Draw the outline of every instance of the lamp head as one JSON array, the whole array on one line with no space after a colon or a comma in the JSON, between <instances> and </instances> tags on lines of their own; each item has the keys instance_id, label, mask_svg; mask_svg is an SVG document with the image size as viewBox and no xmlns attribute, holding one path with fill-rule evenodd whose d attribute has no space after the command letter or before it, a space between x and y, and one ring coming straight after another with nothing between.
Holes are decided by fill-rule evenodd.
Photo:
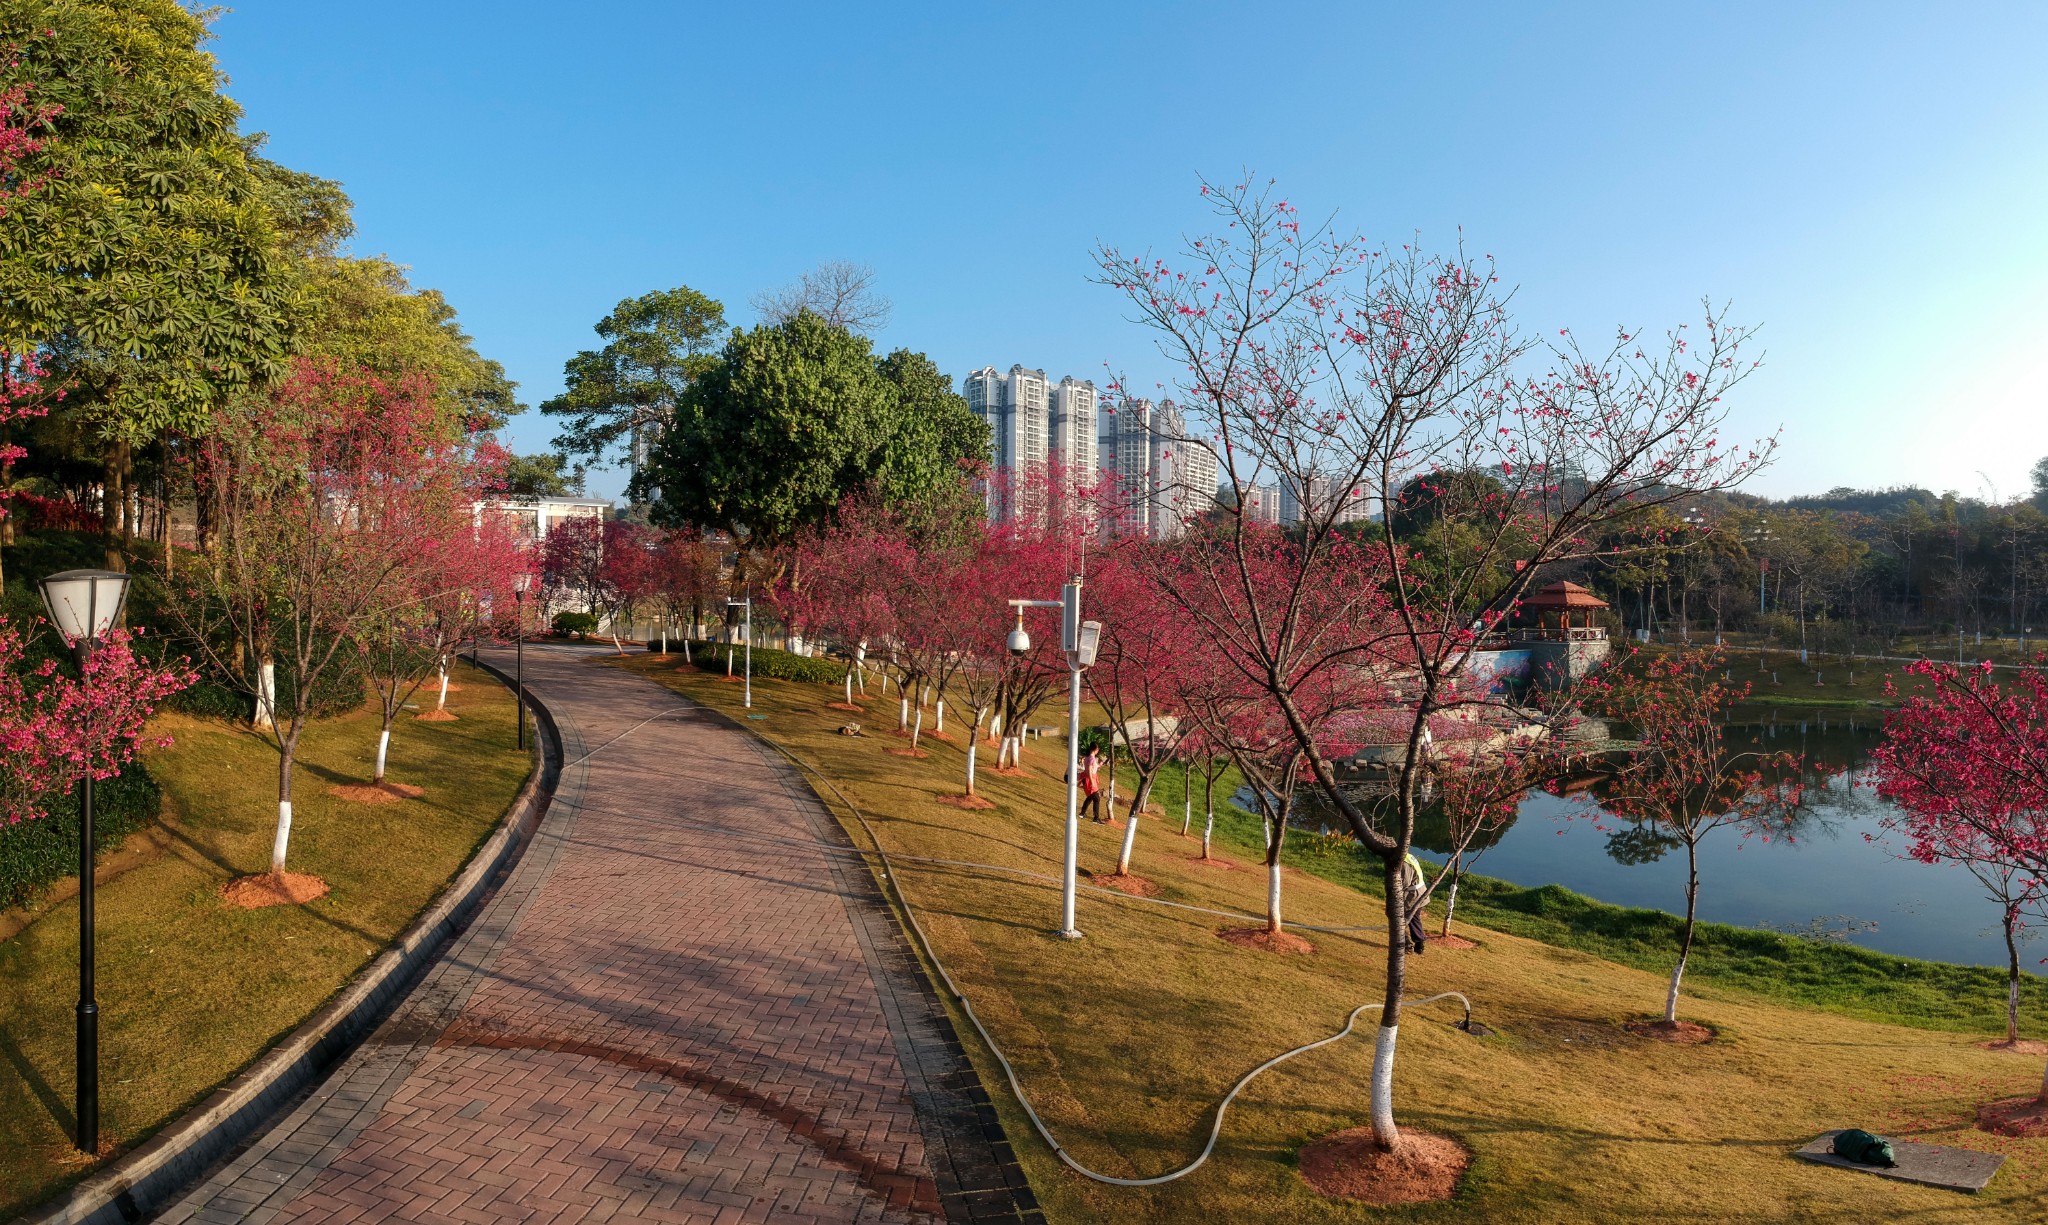
<instances>
[{"instance_id":1,"label":"lamp head","mask_svg":"<svg viewBox=\"0 0 2048 1225\"><path fill-rule=\"evenodd\" d=\"M94 645L112 628L119 618L130 580L129 574L105 570L80 569L61 572L44 578L39 585L52 624L71 646Z\"/></svg>"},{"instance_id":2,"label":"lamp head","mask_svg":"<svg viewBox=\"0 0 2048 1225\"><path fill-rule=\"evenodd\" d=\"M521 571L513 576L513 588L515 597L522 597L530 591L533 578L531 571Z\"/></svg>"}]
</instances>

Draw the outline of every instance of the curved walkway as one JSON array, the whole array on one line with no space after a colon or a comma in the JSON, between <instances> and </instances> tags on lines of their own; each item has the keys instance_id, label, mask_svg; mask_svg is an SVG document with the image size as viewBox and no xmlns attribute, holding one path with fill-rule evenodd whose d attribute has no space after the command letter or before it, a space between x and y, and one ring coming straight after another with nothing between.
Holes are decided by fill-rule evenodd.
<instances>
[{"instance_id":1,"label":"curved walkway","mask_svg":"<svg viewBox=\"0 0 2048 1225\"><path fill-rule=\"evenodd\" d=\"M535 647L526 656L527 688L556 718L565 764L552 806L524 857L466 931L363 1046L248 1147L157 1218L162 1222L536 1221L805 1222L1037 1221L1041 1219L950 1024L867 871L843 853L847 838L785 762L739 730L652 682L602 665L586 651Z\"/></svg>"}]
</instances>

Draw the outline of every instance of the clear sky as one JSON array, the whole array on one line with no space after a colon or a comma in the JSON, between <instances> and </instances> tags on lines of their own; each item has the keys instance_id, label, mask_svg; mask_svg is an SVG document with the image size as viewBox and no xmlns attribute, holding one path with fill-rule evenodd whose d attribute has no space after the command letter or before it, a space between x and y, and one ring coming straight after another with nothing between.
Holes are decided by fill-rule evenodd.
<instances>
[{"instance_id":1,"label":"clear sky","mask_svg":"<svg viewBox=\"0 0 2048 1225\"><path fill-rule=\"evenodd\" d=\"M1766 366L1739 394L1737 421L1752 436L1783 428L1782 461L1751 488L1772 495L1903 483L2012 497L2048 438L2048 4L1368 4L1364 3L686 4L250 0L219 19L215 47L252 129L270 132L272 157L344 183L357 204L358 253L385 253L448 295L483 352L503 362L532 405L560 390L562 365L618 299L685 283L725 301L731 322L751 323L748 298L830 258L872 263L896 311L879 343L925 350L949 373L1016 362L1097 380L1106 362L1146 385L1165 372L1109 291L1087 284L1092 244L1163 245L1202 221L1195 176L1272 175L1308 216L1328 212L1371 237L1469 243L1496 256L1527 329L1662 327L1695 319L1702 294L1733 301L1735 318L1762 324ZM544 449L554 424L532 411L507 431L518 450ZM615 473L595 476L594 492L617 492Z\"/></svg>"}]
</instances>

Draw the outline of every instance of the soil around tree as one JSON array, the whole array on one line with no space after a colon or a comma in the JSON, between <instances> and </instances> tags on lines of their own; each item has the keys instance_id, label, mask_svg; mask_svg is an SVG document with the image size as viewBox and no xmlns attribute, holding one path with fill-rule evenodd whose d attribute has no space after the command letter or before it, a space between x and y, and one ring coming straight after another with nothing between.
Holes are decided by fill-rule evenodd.
<instances>
[{"instance_id":1,"label":"soil around tree","mask_svg":"<svg viewBox=\"0 0 2048 1225\"><path fill-rule=\"evenodd\" d=\"M329 890L328 884L316 875L288 872L266 873L236 878L222 887L221 895L229 905L243 909L254 909L272 906L304 904L324 896Z\"/></svg>"},{"instance_id":2,"label":"soil around tree","mask_svg":"<svg viewBox=\"0 0 2048 1225\"><path fill-rule=\"evenodd\" d=\"M2020 1039L2015 1041L1999 1040L1979 1042L1975 1045L1982 1049L2036 1057L2048 1055L2048 1042L2036 1040Z\"/></svg>"},{"instance_id":3,"label":"soil around tree","mask_svg":"<svg viewBox=\"0 0 2048 1225\"><path fill-rule=\"evenodd\" d=\"M969 810L984 810L996 808L996 803L979 795L955 794L939 796L941 802L960 809Z\"/></svg>"},{"instance_id":4,"label":"soil around tree","mask_svg":"<svg viewBox=\"0 0 2048 1225\"><path fill-rule=\"evenodd\" d=\"M1467 950L1479 947L1478 942L1455 934L1431 936L1428 940L1428 944L1452 950Z\"/></svg>"},{"instance_id":5,"label":"soil around tree","mask_svg":"<svg viewBox=\"0 0 2048 1225\"><path fill-rule=\"evenodd\" d=\"M1227 871L1236 870L1238 865L1229 860L1210 856L1188 856L1186 862L1192 865Z\"/></svg>"},{"instance_id":6,"label":"soil around tree","mask_svg":"<svg viewBox=\"0 0 2048 1225\"><path fill-rule=\"evenodd\" d=\"M1977 1125L1979 1129L1998 1135L2022 1138L2048 1137L2048 1104L2036 1095L1985 1103L1977 1108Z\"/></svg>"},{"instance_id":7,"label":"soil around tree","mask_svg":"<svg viewBox=\"0 0 2048 1225\"><path fill-rule=\"evenodd\" d=\"M403 799L415 799L424 795L424 789L418 786L387 781L381 784L344 784L327 787L327 793L346 801L360 803L388 803Z\"/></svg>"},{"instance_id":8,"label":"soil around tree","mask_svg":"<svg viewBox=\"0 0 2048 1225\"><path fill-rule=\"evenodd\" d=\"M440 722L456 721L460 717L453 712L441 708L437 708L420 712L413 717L417 721Z\"/></svg>"},{"instance_id":9,"label":"soil around tree","mask_svg":"<svg viewBox=\"0 0 2048 1225\"><path fill-rule=\"evenodd\" d=\"M1624 1023L1624 1029L1639 1037L1680 1045L1704 1045L1714 1040L1715 1032L1711 1028L1682 1020L1666 1021L1662 1019L1639 1018Z\"/></svg>"},{"instance_id":10,"label":"soil around tree","mask_svg":"<svg viewBox=\"0 0 2048 1225\"><path fill-rule=\"evenodd\" d=\"M1315 946L1305 939L1284 930L1277 933L1262 928L1227 928L1216 931L1217 938L1236 947L1249 950L1285 954L1314 954Z\"/></svg>"},{"instance_id":11,"label":"soil around tree","mask_svg":"<svg viewBox=\"0 0 2048 1225\"><path fill-rule=\"evenodd\" d=\"M1146 878L1131 873L1097 873L1082 868L1079 874L1089 878L1092 883L1134 896L1145 897L1157 897L1163 891L1158 884Z\"/></svg>"},{"instance_id":12,"label":"soil around tree","mask_svg":"<svg viewBox=\"0 0 2048 1225\"><path fill-rule=\"evenodd\" d=\"M1299 1173L1312 1189L1325 1196L1384 1205L1425 1203L1450 1199L1471 1160L1470 1150L1454 1139L1410 1128L1402 1128L1398 1145L1391 1153L1379 1148L1369 1127L1358 1127L1320 1137L1299 1151Z\"/></svg>"}]
</instances>

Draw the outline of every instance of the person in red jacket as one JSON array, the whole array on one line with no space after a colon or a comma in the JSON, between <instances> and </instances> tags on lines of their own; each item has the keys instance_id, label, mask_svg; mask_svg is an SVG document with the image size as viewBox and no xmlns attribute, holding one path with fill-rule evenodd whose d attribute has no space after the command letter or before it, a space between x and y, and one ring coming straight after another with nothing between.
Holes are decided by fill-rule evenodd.
<instances>
[{"instance_id":1,"label":"person in red jacket","mask_svg":"<svg viewBox=\"0 0 2048 1225\"><path fill-rule=\"evenodd\" d=\"M1108 819L1103 815L1100 773L1103 760L1098 748L1091 746L1080 764L1080 783L1084 798L1079 811L1084 815L1092 813L1091 820L1100 823Z\"/></svg>"}]
</instances>

